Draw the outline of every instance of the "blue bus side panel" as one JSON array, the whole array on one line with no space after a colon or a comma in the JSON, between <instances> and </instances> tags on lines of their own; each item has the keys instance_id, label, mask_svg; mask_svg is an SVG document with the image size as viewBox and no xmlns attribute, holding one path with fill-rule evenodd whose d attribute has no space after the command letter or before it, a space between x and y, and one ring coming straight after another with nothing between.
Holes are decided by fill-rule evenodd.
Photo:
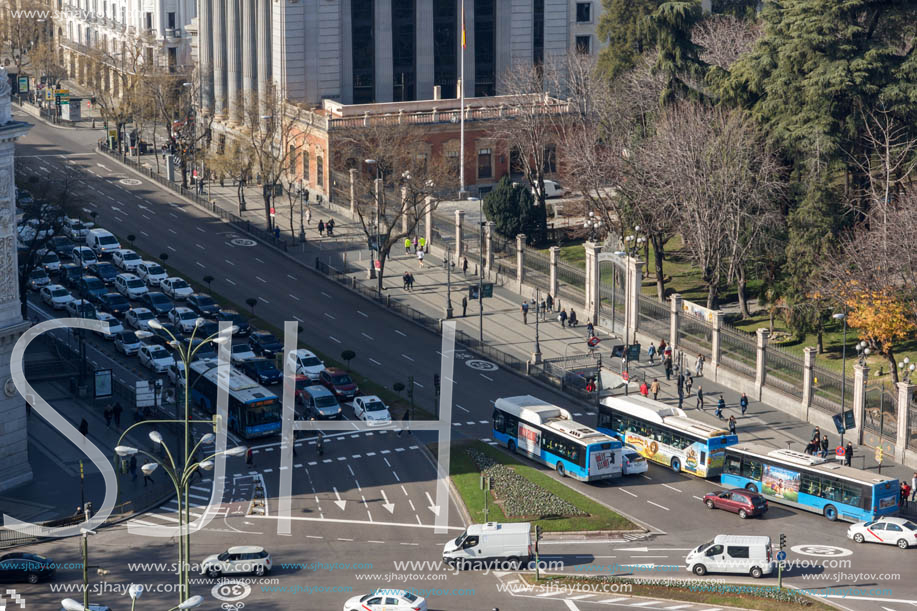
<instances>
[{"instance_id":1,"label":"blue bus side panel","mask_svg":"<svg viewBox=\"0 0 917 611\"><path fill-rule=\"evenodd\" d=\"M585 481L588 479L586 469L577 465L562 457L559 457L547 451L541 450L541 456L528 452L525 447L519 446L518 443L516 447L518 453L554 468L559 461L562 464L567 475L571 477ZM494 440L505 447L510 439L516 444L516 438L492 429Z\"/></svg>"}]
</instances>

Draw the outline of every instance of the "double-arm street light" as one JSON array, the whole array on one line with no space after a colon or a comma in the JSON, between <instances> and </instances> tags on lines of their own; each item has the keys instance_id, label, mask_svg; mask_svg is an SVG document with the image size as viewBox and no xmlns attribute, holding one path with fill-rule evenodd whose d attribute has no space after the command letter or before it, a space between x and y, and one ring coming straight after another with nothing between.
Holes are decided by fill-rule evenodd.
<instances>
[{"instance_id":1,"label":"double-arm street light","mask_svg":"<svg viewBox=\"0 0 917 611\"><path fill-rule=\"evenodd\" d=\"M466 198L470 202L477 202L479 205L479 222L480 244L479 290L478 292L479 308L479 340L483 345L483 282L485 269L484 234L486 222L484 218L482 199L474 196Z\"/></svg>"},{"instance_id":2,"label":"double-arm street light","mask_svg":"<svg viewBox=\"0 0 917 611\"><path fill-rule=\"evenodd\" d=\"M203 597L199 595L195 595L185 600L178 605L167 611L175 611L191 609L200 606L203 602ZM92 611L71 598L66 598L61 601L61 607L66 611ZM128 593L132 600L131 611L134 611L135 607L136 599L140 597L143 591L143 587L138 584L132 584L129 588Z\"/></svg>"},{"instance_id":3,"label":"double-arm street light","mask_svg":"<svg viewBox=\"0 0 917 611\"><path fill-rule=\"evenodd\" d=\"M602 223L601 219L595 217L595 213L591 210L584 222L584 227L587 231L589 235L589 240L594 242L597 240Z\"/></svg>"},{"instance_id":4,"label":"double-arm street light","mask_svg":"<svg viewBox=\"0 0 917 611\"><path fill-rule=\"evenodd\" d=\"M370 251L371 258L370 279L376 278L375 263L377 257L381 262L381 246L379 243L381 204L380 200L383 195L383 188L381 184L381 172L380 165L376 159L365 159L365 164L376 167L376 178L374 184L375 193L373 195L375 203L374 216L373 222L374 244Z\"/></svg>"}]
</instances>

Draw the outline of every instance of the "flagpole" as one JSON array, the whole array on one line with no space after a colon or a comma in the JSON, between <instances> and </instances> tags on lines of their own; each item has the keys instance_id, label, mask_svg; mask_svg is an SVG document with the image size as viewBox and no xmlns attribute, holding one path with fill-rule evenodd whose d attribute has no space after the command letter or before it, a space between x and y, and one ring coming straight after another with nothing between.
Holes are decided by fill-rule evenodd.
<instances>
[{"instance_id":1,"label":"flagpole","mask_svg":"<svg viewBox=\"0 0 917 611\"><path fill-rule=\"evenodd\" d=\"M465 193L465 170L464 163L465 141L464 114L464 90L465 80L464 76L465 54L466 41L464 0L461 2L461 71L459 91L460 97L460 159L459 163L460 173L460 197L464 199Z\"/></svg>"}]
</instances>

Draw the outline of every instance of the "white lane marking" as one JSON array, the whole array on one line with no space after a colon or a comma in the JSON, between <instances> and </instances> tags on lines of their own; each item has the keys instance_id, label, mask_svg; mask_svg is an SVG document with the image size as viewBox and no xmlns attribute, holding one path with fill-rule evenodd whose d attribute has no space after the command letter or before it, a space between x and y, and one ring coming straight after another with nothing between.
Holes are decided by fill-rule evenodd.
<instances>
[{"instance_id":1,"label":"white lane marking","mask_svg":"<svg viewBox=\"0 0 917 611\"><path fill-rule=\"evenodd\" d=\"M404 354L401 355L401 356L406 359L412 362L414 362L414 359Z\"/></svg>"},{"instance_id":2,"label":"white lane marking","mask_svg":"<svg viewBox=\"0 0 917 611\"><path fill-rule=\"evenodd\" d=\"M288 294L288 296L297 301L300 301L300 298L292 294Z\"/></svg>"},{"instance_id":3,"label":"white lane marking","mask_svg":"<svg viewBox=\"0 0 917 611\"><path fill-rule=\"evenodd\" d=\"M361 311L357 310L357 313L366 318L368 318L368 315L365 313Z\"/></svg>"},{"instance_id":4,"label":"white lane marking","mask_svg":"<svg viewBox=\"0 0 917 611\"><path fill-rule=\"evenodd\" d=\"M666 484L663 483L662 485L674 491L678 492L682 492L682 491L670 485Z\"/></svg>"},{"instance_id":5,"label":"white lane marking","mask_svg":"<svg viewBox=\"0 0 917 611\"><path fill-rule=\"evenodd\" d=\"M324 316L325 316L330 319L335 320L335 317L332 315L326 312L325 311Z\"/></svg>"},{"instance_id":6,"label":"white lane marking","mask_svg":"<svg viewBox=\"0 0 917 611\"><path fill-rule=\"evenodd\" d=\"M369 360L375 364L381 366L381 363L377 361L371 357L369 357Z\"/></svg>"},{"instance_id":7,"label":"white lane marking","mask_svg":"<svg viewBox=\"0 0 917 611\"><path fill-rule=\"evenodd\" d=\"M199 227L195 227L195 229L203 233L206 231L203 228Z\"/></svg>"},{"instance_id":8,"label":"white lane marking","mask_svg":"<svg viewBox=\"0 0 917 611\"><path fill-rule=\"evenodd\" d=\"M257 262L264 264L265 262L259 258L258 257L254 257Z\"/></svg>"},{"instance_id":9,"label":"white lane marking","mask_svg":"<svg viewBox=\"0 0 917 611\"><path fill-rule=\"evenodd\" d=\"M195 262L199 267L204 268L205 268L205 265L198 261Z\"/></svg>"},{"instance_id":10,"label":"white lane marking","mask_svg":"<svg viewBox=\"0 0 917 611\"><path fill-rule=\"evenodd\" d=\"M295 281L296 279L295 277L289 274L287 274L287 277L290 278L290 279Z\"/></svg>"},{"instance_id":11,"label":"white lane marking","mask_svg":"<svg viewBox=\"0 0 917 611\"><path fill-rule=\"evenodd\" d=\"M202 250L206 248L203 245L199 244L195 244L195 246Z\"/></svg>"},{"instance_id":12,"label":"white lane marking","mask_svg":"<svg viewBox=\"0 0 917 611\"><path fill-rule=\"evenodd\" d=\"M322 291L321 290L321 294L326 297L329 298L331 298L331 295L326 292Z\"/></svg>"},{"instance_id":13,"label":"white lane marking","mask_svg":"<svg viewBox=\"0 0 917 611\"><path fill-rule=\"evenodd\" d=\"M293 315L293 319L294 318L300 322L304 322L305 321L301 318L295 315Z\"/></svg>"},{"instance_id":14,"label":"white lane marking","mask_svg":"<svg viewBox=\"0 0 917 611\"><path fill-rule=\"evenodd\" d=\"M466 412L466 413L470 413L470 411L462 406L457 404L455 404L456 407Z\"/></svg>"},{"instance_id":15,"label":"white lane marking","mask_svg":"<svg viewBox=\"0 0 917 611\"><path fill-rule=\"evenodd\" d=\"M261 277L256 275L255 278L263 283L267 283L267 281L262 278Z\"/></svg>"},{"instance_id":16,"label":"white lane marking","mask_svg":"<svg viewBox=\"0 0 917 611\"><path fill-rule=\"evenodd\" d=\"M225 262L230 265L235 266L235 264L231 261L228 259L224 259Z\"/></svg>"},{"instance_id":17,"label":"white lane marking","mask_svg":"<svg viewBox=\"0 0 917 611\"><path fill-rule=\"evenodd\" d=\"M228 278L227 277L226 282L227 282L234 286L236 286L236 283L230 279Z\"/></svg>"},{"instance_id":18,"label":"white lane marking","mask_svg":"<svg viewBox=\"0 0 917 611\"><path fill-rule=\"evenodd\" d=\"M406 334L397 329L393 330L400 335L404 337L406 337Z\"/></svg>"},{"instance_id":19,"label":"white lane marking","mask_svg":"<svg viewBox=\"0 0 917 611\"><path fill-rule=\"evenodd\" d=\"M177 252L175 248L169 245L167 245L167 248L172 251L175 252Z\"/></svg>"},{"instance_id":20,"label":"white lane marking","mask_svg":"<svg viewBox=\"0 0 917 611\"><path fill-rule=\"evenodd\" d=\"M491 382L495 381L491 378L483 374L478 374L482 377L486 379Z\"/></svg>"},{"instance_id":21,"label":"white lane marking","mask_svg":"<svg viewBox=\"0 0 917 611\"><path fill-rule=\"evenodd\" d=\"M339 344L343 343L342 342L336 338L332 336L329 336L330 339Z\"/></svg>"},{"instance_id":22,"label":"white lane marking","mask_svg":"<svg viewBox=\"0 0 917 611\"><path fill-rule=\"evenodd\" d=\"M141 229L141 234L146 237L149 237L149 234L142 230Z\"/></svg>"},{"instance_id":23,"label":"white lane marking","mask_svg":"<svg viewBox=\"0 0 917 611\"><path fill-rule=\"evenodd\" d=\"M266 299L262 297L259 297L260 300L267 304L271 303Z\"/></svg>"},{"instance_id":24,"label":"white lane marking","mask_svg":"<svg viewBox=\"0 0 917 611\"><path fill-rule=\"evenodd\" d=\"M635 498L637 498L637 495L623 488L619 488L620 491L624 492L629 495Z\"/></svg>"},{"instance_id":25,"label":"white lane marking","mask_svg":"<svg viewBox=\"0 0 917 611\"><path fill-rule=\"evenodd\" d=\"M172 228L168 228L168 231L173 234L177 235L177 232L173 229Z\"/></svg>"},{"instance_id":26,"label":"white lane marking","mask_svg":"<svg viewBox=\"0 0 917 611\"><path fill-rule=\"evenodd\" d=\"M703 499L702 498L695 495L695 496L692 497L697 500L703 501Z\"/></svg>"},{"instance_id":27,"label":"white lane marking","mask_svg":"<svg viewBox=\"0 0 917 611\"><path fill-rule=\"evenodd\" d=\"M647 500L648 503L667 511L671 511L668 508L651 501Z\"/></svg>"},{"instance_id":28,"label":"white lane marking","mask_svg":"<svg viewBox=\"0 0 917 611\"><path fill-rule=\"evenodd\" d=\"M373 338L367 334L365 333L361 333L364 337L372 341L373 341Z\"/></svg>"}]
</instances>

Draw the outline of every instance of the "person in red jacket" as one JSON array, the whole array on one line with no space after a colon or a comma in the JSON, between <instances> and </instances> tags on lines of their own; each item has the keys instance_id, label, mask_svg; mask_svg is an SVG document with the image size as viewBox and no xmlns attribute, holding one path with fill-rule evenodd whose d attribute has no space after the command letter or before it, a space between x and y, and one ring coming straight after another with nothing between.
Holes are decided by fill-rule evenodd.
<instances>
[{"instance_id":1,"label":"person in red jacket","mask_svg":"<svg viewBox=\"0 0 917 611\"><path fill-rule=\"evenodd\" d=\"M644 380L640 387L640 392L644 397L648 397L649 392L649 388L645 380Z\"/></svg>"}]
</instances>

